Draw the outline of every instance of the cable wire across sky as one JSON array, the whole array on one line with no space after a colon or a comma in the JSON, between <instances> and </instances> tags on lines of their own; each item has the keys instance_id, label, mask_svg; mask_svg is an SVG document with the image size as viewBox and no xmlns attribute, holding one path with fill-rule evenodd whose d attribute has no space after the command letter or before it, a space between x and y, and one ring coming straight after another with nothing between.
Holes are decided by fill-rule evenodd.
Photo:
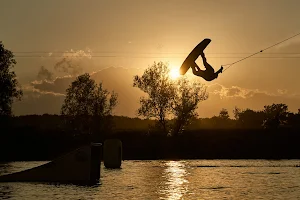
<instances>
[{"instance_id":1,"label":"cable wire across sky","mask_svg":"<svg viewBox=\"0 0 300 200\"><path fill-rule=\"evenodd\" d=\"M229 69L229 68L235 64L247 59L252 57L265 51L276 46L289 40L300 35L300 32L290 37L283 40L272 45L257 52L243 58L232 63L222 65L224 66L228 66L229 67L225 68L223 72L224 72Z\"/></svg>"},{"instance_id":2,"label":"cable wire across sky","mask_svg":"<svg viewBox=\"0 0 300 200\"><path fill-rule=\"evenodd\" d=\"M131 53L125 52L120 53L114 52L82 52L84 55L77 54L81 52L57 52L35 51L37 52L31 51L26 52L15 52L15 57L22 58L60 58L67 57L86 58L84 57L91 58L147 58L185 58L188 53L169 53L171 52L165 53L137 53L129 52ZM294 52L290 53L261 53L265 56L254 57L257 58L273 59L278 58L290 58L288 59L296 58L300 58L300 53ZM245 55L250 53L205 53L212 56L207 56L207 58L218 58L223 59L240 58L244 58L243 54Z\"/></svg>"},{"instance_id":3,"label":"cable wire across sky","mask_svg":"<svg viewBox=\"0 0 300 200\"><path fill-rule=\"evenodd\" d=\"M20 58L55 58L74 57L78 58L82 57L91 58L145 58L143 59L150 58L162 58L164 59L184 58L187 53L183 53L161 52L157 53L151 52L145 53L147 52L128 52L106 51L98 51L94 52L88 51L86 52L82 50L77 51L71 50L71 52L55 51L51 52L43 51L17 51L13 53L18 54L22 55L15 55L15 57ZM287 53L289 52L281 53L262 53L265 51L289 40L299 35L300 35L300 32L288 38L274 44L257 52L245 57L241 56L209 56L206 58L230 59L234 58L241 59L232 63L226 64L221 65L224 66L228 66L223 72L225 71L235 64L240 62L249 58L254 59L252 58L259 59L299 59L300 57L300 52L295 52ZM247 54L249 53L205 53L211 55L238 55ZM277 56L266 56L252 57L258 54L275 55ZM183 56L152 56L155 55L168 55L166 54L179 55ZM112 55L91 55L93 54L114 54ZM283 55L295 55L293 56L281 56ZM85 55L80 55L81 52ZM61 55L54 55L56 54L63 54ZM40 55L44 53L46 55ZM121 55L125 53L127 55ZM298 54L299 56L294 56ZM151 56L144 56L149 55Z\"/></svg>"},{"instance_id":4,"label":"cable wire across sky","mask_svg":"<svg viewBox=\"0 0 300 200\"><path fill-rule=\"evenodd\" d=\"M68 57L81 58L146 58L170 58L168 59L175 58L185 58L185 56L143 56L123 55L95 55L83 56L77 55L75 56L69 55L26 55L15 55L16 58L64 58ZM300 58L300 54L299 52L298 56L266 56L254 57L250 59L298 59ZM207 56L207 58L229 59L234 59L243 58L245 57L239 56Z\"/></svg>"}]
</instances>

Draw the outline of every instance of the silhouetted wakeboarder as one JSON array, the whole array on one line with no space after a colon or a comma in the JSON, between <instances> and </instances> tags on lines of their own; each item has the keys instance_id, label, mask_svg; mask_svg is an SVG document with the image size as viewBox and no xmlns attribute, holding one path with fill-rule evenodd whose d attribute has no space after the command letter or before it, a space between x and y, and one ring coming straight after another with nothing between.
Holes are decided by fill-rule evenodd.
<instances>
[{"instance_id":1,"label":"silhouetted wakeboarder","mask_svg":"<svg viewBox=\"0 0 300 200\"><path fill-rule=\"evenodd\" d=\"M187 72L190 67L191 67L194 75L199 76L206 80L207 81L211 81L217 78L219 73L222 73L223 69L222 65L221 67L216 73L213 68L210 64L208 64L204 53L203 51L211 41L210 39L206 38L196 46L184 61L180 68L180 74L183 75ZM196 63L196 59L201 55L205 69L206 70L201 70L199 66Z\"/></svg>"},{"instance_id":2,"label":"silhouetted wakeboarder","mask_svg":"<svg viewBox=\"0 0 300 200\"><path fill-rule=\"evenodd\" d=\"M196 62L191 63L191 67L194 75L199 76L206 80L207 81L211 81L217 78L219 73L222 73L223 69L222 65L221 67L216 73L213 68L210 64L207 63L206 58L203 52L200 54L203 60L203 64L205 68L205 70L201 70L197 64L196 63Z\"/></svg>"}]
</instances>

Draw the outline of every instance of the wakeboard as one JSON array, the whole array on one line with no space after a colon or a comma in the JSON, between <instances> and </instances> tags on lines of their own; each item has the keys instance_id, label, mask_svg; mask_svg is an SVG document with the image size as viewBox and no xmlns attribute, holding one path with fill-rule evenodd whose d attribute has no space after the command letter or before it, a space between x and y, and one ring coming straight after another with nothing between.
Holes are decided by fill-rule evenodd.
<instances>
[{"instance_id":1,"label":"wakeboard","mask_svg":"<svg viewBox=\"0 0 300 200\"><path fill-rule=\"evenodd\" d=\"M180 75L184 75L187 72L191 65L191 63L195 62L200 55L208 45L211 41L211 39L206 38L197 45L191 52L184 61L181 66L179 70Z\"/></svg>"}]
</instances>

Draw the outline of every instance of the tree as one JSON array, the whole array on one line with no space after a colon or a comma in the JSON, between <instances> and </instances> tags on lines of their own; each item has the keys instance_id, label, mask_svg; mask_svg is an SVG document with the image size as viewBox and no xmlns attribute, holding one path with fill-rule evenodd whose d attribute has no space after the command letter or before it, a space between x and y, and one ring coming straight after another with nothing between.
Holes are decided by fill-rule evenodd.
<instances>
[{"instance_id":1,"label":"tree","mask_svg":"<svg viewBox=\"0 0 300 200\"><path fill-rule=\"evenodd\" d=\"M300 128L300 114L299 112L297 113L288 113L286 123L287 126L291 128L298 129Z\"/></svg>"},{"instance_id":2,"label":"tree","mask_svg":"<svg viewBox=\"0 0 300 200\"><path fill-rule=\"evenodd\" d=\"M133 86L138 88L147 94L147 97L141 97L140 102L141 106L138 110L138 115L148 118L156 119L159 128L164 131L165 134L170 133L169 129L173 124L172 130L172 135L178 135L191 121L193 119L197 117L196 110L199 102L206 100L208 97L205 86L197 82L191 83L185 78L181 78L175 81L170 78L170 70L168 64L162 62L154 63L154 64L148 67L145 71L142 76L135 76L133 82ZM168 122L167 118L174 117L172 125L170 121Z\"/></svg>"},{"instance_id":3,"label":"tree","mask_svg":"<svg viewBox=\"0 0 300 200\"><path fill-rule=\"evenodd\" d=\"M270 128L275 129L279 127L281 125L285 125L288 115L288 106L285 104L271 104L273 105L268 105L264 106L264 110L263 111L265 115L265 119L263 123L263 127L266 128Z\"/></svg>"},{"instance_id":4,"label":"tree","mask_svg":"<svg viewBox=\"0 0 300 200\"><path fill-rule=\"evenodd\" d=\"M116 107L117 103L117 94L113 92L110 94L107 90L103 89L102 84L97 85L94 80L91 79L89 74L87 73L77 77L75 81L71 84L67 91L66 97L61 109L61 114L69 117L71 123L78 129L82 131L90 133L96 131L94 130L99 130L100 124L99 123L102 119L102 126L104 119L112 114L112 110Z\"/></svg>"},{"instance_id":5,"label":"tree","mask_svg":"<svg viewBox=\"0 0 300 200\"><path fill-rule=\"evenodd\" d=\"M180 134L189 123L198 116L196 110L200 102L205 100L208 98L208 94L204 85L198 82L194 82L192 83L186 78L180 78L179 80L174 83L176 88L171 106L172 106L172 112L175 117L173 130L172 131L172 135L176 135Z\"/></svg>"},{"instance_id":6,"label":"tree","mask_svg":"<svg viewBox=\"0 0 300 200\"><path fill-rule=\"evenodd\" d=\"M233 111L234 117L236 120L239 120L239 116L242 110L240 108L236 107L235 107Z\"/></svg>"},{"instance_id":7,"label":"tree","mask_svg":"<svg viewBox=\"0 0 300 200\"><path fill-rule=\"evenodd\" d=\"M171 111L171 101L175 94L175 88L173 82L170 80L169 75L170 69L169 71L168 64L161 62L157 62L159 63L154 62L154 64L148 67L144 72L142 76L137 76L139 75L134 76L133 87L136 87L140 89L148 95L148 97L140 97L140 103L141 107L138 110L138 115L149 119L152 118L156 119L160 128L166 133L168 132L167 121L167 117Z\"/></svg>"},{"instance_id":8,"label":"tree","mask_svg":"<svg viewBox=\"0 0 300 200\"><path fill-rule=\"evenodd\" d=\"M242 110L236 107L233 112L236 120L236 126L242 128L246 128L253 129L261 128L264 118L264 113L261 111L254 111L248 108L244 110Z\"/></svg>"},{"instance_id":9,"label":"tree","mask_svg":"<svg viewBox=\"0 0 300 200\"><path fill-rule=\"evenodd\" d=\"M14 56L12 52L4 48L4 46L0 40L0 116L11 116L12 114L12 104L14 100L21 100L23 93L21 89L19 87L18 81L17 81L15 72L10 70L15 66L16 62Z\"/></svg>"},{"instance_id":10,"label":"tree","mask_svg":"<svg viewBox=\"0 0 300 200\"><path fill-rule=\"evenodd\" d=\"M227 110L228 109L222 108L219 114L219 118L223 119L224 120L228 120L229 118L229 114Z\"/></svg>"},{"instance_id":11,"label":"tree","mask_svg":"<svg viewBox=\"0 0 300 200\"><path fill-rule=\"evenodd\" d=\"M229 118L229 114L227 110L228 109L222 108L220 111L218 116L214 116L209 120L212 125L213 128L222 129L232 128L232 123L233 121Z\"/></svg>"}]
</instances>

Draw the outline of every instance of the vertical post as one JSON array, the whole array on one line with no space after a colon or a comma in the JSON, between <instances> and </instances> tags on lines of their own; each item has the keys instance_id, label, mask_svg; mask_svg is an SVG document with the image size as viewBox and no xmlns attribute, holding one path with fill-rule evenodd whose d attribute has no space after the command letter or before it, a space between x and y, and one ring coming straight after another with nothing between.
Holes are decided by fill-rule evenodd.
<instances>
[{"instance_id":1,"label":"vertical post","mask_svg":"<svg viewBox=\"0 0 300 200\"><path fill-rule=\"evenodd\" d=\"M109 139L104 142L103 154L104 160L104 166L107 168L120 168L122 163L122 143L120 140L116 139Z\"/></svg>"},{"instance_id":2,"label":"vertical post","mask_svg":"<svg viewBox=\"0 0 300 200\"><path fill-rule=\"evenodd\" d=\"M90 179L91 183L94 183L99 181L100 179L101 160L102 145L101 143L91 143L91 153L90 174Z\"/></svg>"}]
</instances>

